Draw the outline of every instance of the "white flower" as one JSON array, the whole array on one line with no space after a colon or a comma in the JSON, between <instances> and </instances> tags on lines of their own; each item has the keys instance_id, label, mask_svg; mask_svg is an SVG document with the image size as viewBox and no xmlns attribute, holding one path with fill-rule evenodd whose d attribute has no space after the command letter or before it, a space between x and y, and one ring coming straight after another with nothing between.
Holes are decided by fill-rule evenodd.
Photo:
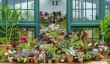
<instances>
[{"instance_id":1,"label":"white flower","mask_svg":"<svg viewBox=\"0 0 110 64\"><path fill-rule=\"evenodd\" d=\"M8 50L9 53L12 53L12 51Z\"/></svg>"},{"instance_id":2,"label":"white flower","mask_svg":"<svg viewBox=\"0 0 110 64\"><path fill-rule=\"evenodd\" d=\"M8 51L7 53L4 54L7 55L8 55Z\"/></svg>"}]
</instances>

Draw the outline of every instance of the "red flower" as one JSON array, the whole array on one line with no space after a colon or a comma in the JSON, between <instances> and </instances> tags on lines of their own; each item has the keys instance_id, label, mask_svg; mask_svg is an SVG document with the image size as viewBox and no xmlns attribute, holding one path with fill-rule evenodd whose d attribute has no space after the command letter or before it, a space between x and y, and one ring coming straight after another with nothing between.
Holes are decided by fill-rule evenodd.
<instances>
[{"instance_id":1,"label":"red flower","mask_svg":"<svg viewBox=\"0 0 110 64\"><path fill-rule=\"evenodd\" d=\"M20 41L22 43L26 42L26 39L25 38L21 38Z\"/></svg>"},{"instance_id":2,"label":"red flower","mask_svg":"<svg viewBox=\"0 0 110 64\"><path fill-rule=\"evenodd\" d=\"M81 37L83 39L85 39L87 37L87 33L84 31L83 30Z\"/></svg>"}]
</instances>

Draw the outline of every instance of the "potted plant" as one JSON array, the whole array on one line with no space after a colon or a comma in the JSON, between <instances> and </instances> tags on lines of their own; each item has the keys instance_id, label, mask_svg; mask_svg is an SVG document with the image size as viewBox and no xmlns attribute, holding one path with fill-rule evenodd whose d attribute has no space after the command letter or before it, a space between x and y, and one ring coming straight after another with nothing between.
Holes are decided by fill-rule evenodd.
<instances>
[{"instance_id":1,"label":"potted plant","mask_svg":"<svg viewBox=\"0 0 110 64\"><path fill-rule=\"evenodd\" d=\"M67 58L67 59L69 63L73 62L73 56L75 56L75 51L72 49L68 49L66 50Z\"/></svg>"},{"instance_id":2,"label":"potted plant","mask_svg":"<svg viewBox=\"0 0 110 64\"><path fill-rule=\"evenodd\" d=\"M55 60L55 63L59 63L59 59L61 58L61 55L55 55L55 57L54 55L52 59Z\"/></svg>"},{"instance_id":3,"label":"potted plant","mask_svg":"<svg viewBox=\"0 0 110 64\"><path fill-rule=\"evenodd\" d=\"M3 7L1 14L2 20L0 21L3 25L0 26L3 28L5 34L6 40L7 45L8 44L12 41L11 40L13 33L14 30L18 28L17 27L18 22L17 21L20 15L20 11L16 9L12 10L14 11L10 10L10 7L7 5L4 9Z\"/></svg>"},{"instance_id":4,"label":"potted plant","mask_svg":"<svg viewBox=\"0 0 110 64\"><path fill-rule=\"evenodd\" d=\"M46 57L48 61L48 63L52 63L53 54L55 53L55 47L54 49L53 45L50 44L47 48L47 52Z\"/></svg>"},{"instance_id":5,"label":"potted plant","mask_svg":"<svg viewBox=\"0 0 110 64\"><path fill-rule=\"evenodd\" d=\"M77 53L77 58L79 63L80 61L80 63L84 61L83 60L84 53Z\"/></svg>"},{"instance_id":6,"label":"potted plant","mask_svg":"<svg viewBox=\"0 0 110 64\"><path fill-rule=\"evenodd\" d=\"M83 58L85 61L89 61L92 57L92 56L89 52L88 54L84 54L83 57Z\"/></svg>"},{"instance_id":7,"label":"potted plant","mask_svg":"<svg viewBox=\"0 0 110 64\"><path fill-rule=\"evenodd\" d=\"M29 55L30 57L30 53L25 51L20 51L18 52L14 55L16 60L19 62L23 62L24 63L29 62L30 58Z\"/></svg>"},{"instance_id":8,"label":"potted plant","mask_svg":"<svg viewBox=\"0 0 110 64\"><path fill-rule=\"evenodd\" d=\"M39 48L41 49L41 53L44 54L46 53L46 48L47 50L48 45L44 44L41 44Z\"/></svg>"},{"instance_id":9,"label":"potted plant","mask_svg":"<svg viewBox=\"0 0 110 64\"><path fill-rule=\"evenodd\" d=\"M110 13L107 13L103 19L101 20L100 21L100 27L99 25L100 29L100 33L102 36L102 43L104 43L104 37L107 36L108 36L110 28L109 30L109 23L110 17Z\"/></svg>"},{"instance_id":10,"label":"potted plant","mask_svg":"<svg viewBox=\"0 0 110 64\"><path fill-rule=\"evenodd\" d=\"M40 60L42 59L38 56L40 55L35 53L33 57L34 59L34 63L38 63L39 59Z\"/></svg>"},{"instance_id":11,"label":"potted plant","mask_svg":"<svg viewBox=\"0 0 110 64\"><path fill-rule=\"evenodd\" d=\"M5 52L5 55L8 56L8 60L9 62L13 62L14 58L14 54L17 52L13 49L15 48L12 48L7 51L9 52Z\"/></svg>"}]
</instances>

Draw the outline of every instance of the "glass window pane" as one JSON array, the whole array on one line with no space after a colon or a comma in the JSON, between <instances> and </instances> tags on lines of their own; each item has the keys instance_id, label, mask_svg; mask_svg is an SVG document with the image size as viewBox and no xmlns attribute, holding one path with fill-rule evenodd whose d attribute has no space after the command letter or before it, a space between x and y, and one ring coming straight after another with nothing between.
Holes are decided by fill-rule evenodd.
<instances>
[{"instance_id":1,"label":"glass window pane","mask_svg":"<svg viewBox=\"0 0 110 64\"><path fill-rule=\"evenodd\" d=\"M73 21L78 20L86 20L84 21L89 20L98 20L99 14L99 0L95 1L97 0L73 0Z\"/></svg>"},{"instance_id":2,"label":"glass window pane","mask_svg":"<svg viewBox=\"0 0 110 64\"><path fill-rule=\"evenodd\" d=\"M21 7L21 3L20 2L22 1L18 0L15 0L15 7L16 9L20 9Z\"/></svg>"},{"instance_id":3,"label":"glass window pane","mask_svg":"<svg viewBox=\"0 0 110 64\"><path fill-rule=\"evenodd\" d=\"M15 1L16 0L8 0L8 5L10 5L11 9L14 9L15 3L14 5Z\"/></svg>"},{"instance_id":4,"label":"glass window pane","mask_svg":"<svg viewBox=\"0 0 110 64\"><path fill-rule=\"evenodd\" d=\"M22 0L22 5L21 3L22 9L27 9L27 0Z\"/></svg>"},{"instance_id":5,"label":"glass window pane","mask_svg":"<svg viewBox=\"0 0 110 64\"><path fill-rule=\"evenodd\" d=\"M105 13L106 13L110 12L110 1L109 0L105 0Z\"/></svg>"},{"instance_id":6,"label":"glass window pane","mask_svg":"<svg viewBox=\"0 0 110 64\"><path fill-rule=\"evenodd\" d=\"M97 28L93 28L93 38L99 38L99 29Z\"/></svg>"},{"instance_id":7,"label":"glass window pane","mask_svg":"<svg viewBox=\"0 0 110 64\"><path fill-rule=\"evenodd\" d=\"M87 34L87 41L89 42L93 42L95 40L99 40L99 28L86 28L80 27L78 28L73 28L71 29L72 31L77 33L77 34L80 39L81 32L84 30Z\"/></svg>"},{"instance_id":8,"label":"glass window pane","mask_svg":"<svg viewBox=\"0 0 110 64\"><path fill-rule=\"evenodd\" d=\"M28 21L34 21L34 10L28 10Z\"/></svg>"},{"instance_id":9,"label":"glass window pane","mask_svg":"<svg viewBox=\"0 0 110 64\"><path fill-rule=\"evenodd\" d=\"M34 0L28 0L28 9L34 9Z\"/></svg>"},{"instance_id":10,"label":"glass window pane","mask_svg":"<svg viewBox=\"0 0 110 64\"><path fill-rule=\"evenodd\" d=\"M21 16L22 14L21 20L27 21L27 14L28 16L27 10L23 10L20 12L22 12Z\"/></svg>"}]
</instances>

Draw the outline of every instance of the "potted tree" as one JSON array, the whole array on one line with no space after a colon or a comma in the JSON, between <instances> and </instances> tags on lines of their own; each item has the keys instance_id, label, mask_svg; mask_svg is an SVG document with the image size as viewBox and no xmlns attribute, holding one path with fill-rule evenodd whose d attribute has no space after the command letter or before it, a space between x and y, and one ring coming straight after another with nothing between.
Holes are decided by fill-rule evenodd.
<instances>
[{"instance_id":1,"label":"potted tree","mask_svg":"<svg viewBox=\"0 0 110 64\"><path fill-rule=\"evenodd\" d=\"M2 9L1 16L2 14L1 18L2 16L2 20L0 22L4 24L1 26L4 30L5 36L7 38L6 42L7 40L7 44L9 41L10 43L11 37L13 34L12 35L13 32L17 27L18 22L17 21L19 17L20 13L20 11L16 9L12 11L11 11L9 6L7 5L6 7Z\"/></svg>"},{"instance_id":2,"label":"potted tree","mask_svg":"<svg viewBox=\"0 0 110 64\"><path fill-rule=\"evenodd\" d=\"M2 29L4 30L3 33L5 33L6 42L4 42L2 43L8 44L12 41L11 40L14 30L18 28L17 27L18 22L17 21L19 17L20 13L20 11L16 9L12 11L11 9L10 11L10 7L7 5L6 7L2 9L1 15L2 19L0 21L3 25L1 25Z\"/></svg>"}]
</instances>

